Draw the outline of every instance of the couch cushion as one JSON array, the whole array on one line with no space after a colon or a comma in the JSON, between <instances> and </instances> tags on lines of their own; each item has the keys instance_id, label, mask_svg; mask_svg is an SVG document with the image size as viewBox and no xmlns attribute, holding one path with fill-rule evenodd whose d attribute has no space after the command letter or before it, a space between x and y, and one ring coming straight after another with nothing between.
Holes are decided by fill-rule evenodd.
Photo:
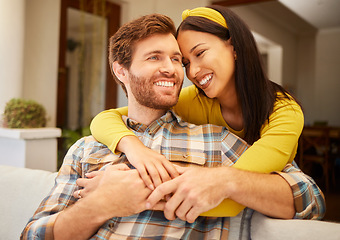
<instances>
[{"instance_id":1,"label":"couch cushion","mask_svg":"<svg viewBox=\"0 0 340 240\"><path fill-rule=\"evenodd\" d=\"M334 240L338 240L340 236L340 224L336 223L314 220L299 220L295 219L291 220L283 220L270 218L263 215L257 212L254 212L251 222L251 240L262 240L266 239L275 240L292 240L311 239Z\"/></svg>"},{"instance_id":2,"label":"couch cushion","mask_svg":"<svg viewBox=\"0 0 340 240\"><path fill-rule=\"evenodd\" d=\"M50 191L54 184L54 180L57 174L46 171L0 165L0 191L1 195L0 200L0 233L1 239L12 240L18 240L21 232L31 216L32 216L42 200Z\"/></svg>"}]
</instances>

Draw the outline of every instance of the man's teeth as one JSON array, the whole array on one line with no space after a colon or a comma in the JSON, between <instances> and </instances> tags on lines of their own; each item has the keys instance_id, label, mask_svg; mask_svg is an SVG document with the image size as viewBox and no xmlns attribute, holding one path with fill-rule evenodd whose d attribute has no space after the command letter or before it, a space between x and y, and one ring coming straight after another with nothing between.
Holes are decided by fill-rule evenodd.
<instances>
[{"instance_id":1,"label":"man's teeth","mask_svg":"<svg viewBox=\"0 0 340 240\"><path fill-rule=\"evenodd\" d=\"M163 81L159 81L155 83L156 86L169 87L173 87L174 85L174 83L173 82Z\"/></svg>"},{"instance_id":2,"label":"man's teeth","mask_svg":"<svg viewBox=\"0 0 340 240\"><path fill-rule=\"evenodd\" d=\"M202 86L208 82L210 79L211 81L212 75L209 75L205 77L198 83Z\"/></svg>"}]
</instances>

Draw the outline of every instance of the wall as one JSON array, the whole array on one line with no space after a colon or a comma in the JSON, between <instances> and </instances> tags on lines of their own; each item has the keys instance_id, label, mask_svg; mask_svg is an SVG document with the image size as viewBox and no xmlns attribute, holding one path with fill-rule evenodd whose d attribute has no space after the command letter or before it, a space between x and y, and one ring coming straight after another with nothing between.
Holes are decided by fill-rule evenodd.
<instances>
[{"instance_id":1,"label":"wall","mask_svg":"<svg viewBox=\"0 0 340 240\"><path fill-rule=\"evenodd\" d=\"M319 32L316 39L316 64L315 62L316 69L315 73L316 79L315 83L314 100L316 98L313 119L317 121L321 120L326 121L331 125L335 125L340 126L340 98L339 100L340 82L340 27L335 29L327 29Z\"/></svg>"},{"instance_id":2,"label":"wall","mask_svg":"<svg viewBox=\"0 0 340 240\"><path fill-rule=\"evenodd\" d=\"M22 97L35 100L44 105L47 111L47 115L48 119L47 126L56 126L57 88L58 60L59 40L60 6L60 0L30 0L25 9L25 37L24 60L23 90Z\"/></svg>"},{"instance_id":3,"label":"wall","mask_svg":"<svg viewBox=\"0 0 340 240\"><path fill-rule=\"evenodd\" d=\"M23 58L24 44L24 33L25 11L25 0L13 0L9 1L0 1L0 36L1 34L0 43L0 120L6 104L12 97L21 97L22 93L22 86L23 66L24 62Z\"/></svg>"},{"instance_id":4,"label":"wall","mask_svg":"<svg viewBox=\"0 0 340 240\"><path fill-rule=\"evenodd\" d=\"M282 64L282 73L281 80L271 79L276 82L281 81L282 85L288 88L295 93L296 89L296 77L297 39L295 35L284 28L279 26L269 19L257 12L247 6L241 6L239 7L232 7L231 9L243 19L252 30L273 42L277 45L281 46L283 50L280 50L281 48L276 49L277 53L283 51L282 55L283 57L281 63L279 60L277 64Z\"/></svg>"}]
</instances>

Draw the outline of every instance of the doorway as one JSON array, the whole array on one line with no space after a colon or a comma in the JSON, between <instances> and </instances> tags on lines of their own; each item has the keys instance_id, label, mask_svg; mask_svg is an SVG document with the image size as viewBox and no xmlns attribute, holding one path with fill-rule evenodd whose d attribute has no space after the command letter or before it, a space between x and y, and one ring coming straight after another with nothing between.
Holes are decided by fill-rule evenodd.
<instances>
[{"instance_id":1,"label":"doorway","mask_svg":"<svg viewBox=\"0 0 340 240\"><path fill-rule=\"evenodd\" d=\"M117 87L111 75L109 65L108 67L107 53L109 38L116 32L119 27L120 13L120 6L105 0L61 0L61 16L60 31L58 85L57 114L57 127L74 130L81 129L89 126L92 118L98 113L103 110L116 107L117 99Z\"/></svg>"},{"instance_id":2,"label":"doorway","mask_svg":"<svg viewBox=\"0 0 340 240\"><path fill-rule=\"evenodd\" d=\"M117 85L112 77L108 61L107 53L109 38L119 29L120 13L120 6L105 0L61 0L60 36L59 47L58 85L57 96L57 127L62 128L62 137L58 139L58 170L61 165L64 157L70 146L77 140L83 136L90 135L89 126L91 121L94 116L103 110L116 107L117 101Z\"/></svg>"}]
</instances>

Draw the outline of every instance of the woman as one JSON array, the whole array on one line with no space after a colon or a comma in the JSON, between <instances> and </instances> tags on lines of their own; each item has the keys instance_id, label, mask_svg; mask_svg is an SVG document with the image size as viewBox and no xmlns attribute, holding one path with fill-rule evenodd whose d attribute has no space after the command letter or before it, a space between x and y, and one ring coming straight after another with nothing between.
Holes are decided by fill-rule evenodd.
<instances>
[{"instance_id":1,"label":"woman","mask_svg":"<svg viewBox=\"0 0 340 240\"><path fill-rule=\"evenodd\" d=\"M245 140L252 145L239 159L234 166L240 169L266 173L274 171L281 171L288 162L292 162L295 156L299 137L303 128L304 120L302 111L299 105L291 95L280 86L270 81L263 70L255 41L249 29L238 16L226 8L217 6L183 11L183 21L178 29L177 36L178 42L183 55L183 64L186 69L187 76L195 85L182 89L178 104L172 109L186 121L198 124L208 123L225 126L232 132ZM125 153L130 162L137 168L145 182L152 188L172 177L177 175L176 171L163 156L145 147L126 127L121 119L121 115L127 115L127 107L122 109L105 111L96 116L91 124L91 130L96 139L104 143L113 151L118 150Z\"/></svg>"}]
</instances>

